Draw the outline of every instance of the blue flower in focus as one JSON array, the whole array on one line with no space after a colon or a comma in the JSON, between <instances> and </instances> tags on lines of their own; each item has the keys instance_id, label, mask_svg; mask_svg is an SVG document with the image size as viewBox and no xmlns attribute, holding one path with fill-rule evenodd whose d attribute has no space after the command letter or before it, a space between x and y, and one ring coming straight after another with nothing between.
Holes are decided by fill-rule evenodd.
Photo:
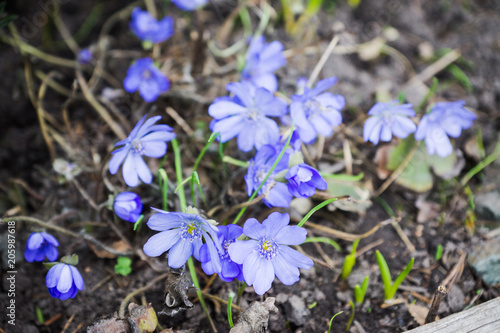
<instances>
[{"instance_id":1,"label":"blue flower in focus","mask_svg":"<svg viewBox=\"0 0 500 333\"><path fill-rule=\"evenodd\" d=\"M83 49L78 52L77 58L80 63L86 65L91 63L93 56L90 50L88 49Z\"/></svg>"},{"instance_id":2,"label":"blue flower in focus","mask_svg":"<svg viewBox=\"0 0 500 333\"><path fill-rule=\"evenodd\" d=\"M286 59L283 54L283 45L278 41L274 41L266 44L264 36L259 36L252 39L246 57L245 66L242 71L242 81L249 81L258 87L262 87L272 92L277 91L278 83L276 76L272 73L278 69L286 65Z\"/></svg>"},{"instance_id":3,"label":"blue flower in focus","mask_svg":"<svg viewBox=\"0 0 500 333\"><path fill-rule=\"evenodd\" d=\"M152 16L148 11L144 11L137 7L132 12L130 27L131 31L139 38L143 41L148 41L156 44L165 41L173 35L174 31L174 22L172 18L168 16L159 21Z\"/></svg>"},{"instance_id":4,"label":"blue flower in focus","mask_svg":"<svg viewBox=\"0 0 500 333\"><path fill-rule=\"evenodd\" d=\"M476 117L472 112L464 108L465 101L457 101L455 102L440 102L436 103L429 113L425 114L422 118L415 134L415 139L420 140L425 139L425 143L430 156L436 153L441 157L445 157L449 155L453 152L453 147L448 136L458 138L461 134L462 130L471 127Z\"/></svg>"},{"instance_id":5,"label":"blue flower in focus","mask_svg":"<svg viewBox=\"0 0 500 333\"><path fill-rule=\"evenodd\" d=\"M130 192L120 192L115 198L113 206L113 209L117 216L126 221L135 223L139 218L141 214L143 207L142 202L140 198L136 193Z\"/></svg>"},{"instance_id":6,"label":"blue flower in focus","mask_svg":"<svg viewBox=\"0 0 500 333\"><path fill-rule=\"evenodd\" d=\"M152 174L142 157L143 156L158 158L162 157L166 154L167 148L166 142L170 141L176 137L175 133L172 133L173 129L169 126L165 125L154 125L162 116L152 117L145 122L146 116L144 116L136 125L127 138L115 144L115 146L124 146L112 152L113 155L109 163L109 170L111 174L116 174L121 164L123 163L123 177L127 185L133 187L138 185L140 179L147 184L151 183L152 179Z\"/></svg>"},{"instance_id":7,"label":"blue flower in focus","mask_svg":"<svg viewBox=\"0 0 500 333\"><path fill-rule=\"evenodd\" d=\"M167 212L156 209L159 213L152 216L149 220L147 224L152 230L161 231L161 232L151 237L146 243L143 248L145 254L152 257L156 257L169 250L168 261L168 265L173 268L178 268L184 265L189 257L193 256L200 261L200 249L203 244L202 240L204 238L213 267L214 272L219 273L221 270L221 261L218 253L224 253L224 250L219 242L217 233L218 229L210 224L199 215L186 213L172 212Z\"/></svg>"},{"instance_id":8,"label":"blue flower in focus","mask_svg":"<svg viewBox=\"0 0 500 333\"><path fill-rule=\"evenodd\" d=\"M247 187L247 193L250 197L254 191L258 188L277 159L283 147L282 145L272 146L274 145L263 145L257 152L254 158L250 160L248 170L245 179ZM292 149L287 149L282 158L268 178L266 182L259 191L258 195L266 194L262 201L269 207L289 207L291 201L293 197L289 192L286 183L276 182L275 183L274 178L279 172L287 169L290 155ZM269 190L269 187L274 183L276 184Z\"/></svg>"},{"instance_id":9,"label":"blue flower in focus","mask_svg":"<svg viewBox=\"0 0 500 333\"><path fill-rule=\"evenodd\" d=\"M330 88L336 83L337 79L333 77L319 81L315 87L311 89L304 87L304 92L299 95L293 95L290 107L291 118L295 121L295 125L302 141L306 143L312 143L318 135L329 136L333 133L333 128L342 123L342 116L340 111L345 105L345 98L340 95L335 95L324 91Z\"/></svg>"},{"instance_id":10,"label":"blue flower in focus","mask_svg":"<svg viewBox=\"0 0 500 333\"><path fill-rule=\"evenodd\" d=\"M172 1L176 6L182 10L189 11L191 11L196 9L208 3L209 0L172 0Z\"/></svg>"},{"instance_id":11,"label":"blue flower in focus","mask_svg":"<svg viewBox=\"0 0 500 333\"><path fill-rule=\"evenodd\" d=\"M285 177L288 181L288 189L291 194L296 197L302 198L306 198L310 197L316 193L316 189L322 190L326 190L328 186L326 182L316 169L306 164L303 163L292 166L285 175Z\"/></svg>"},{"instance_id":12,"label":"blue flower in focus","mask_svg":"<svg viewBox=\"0 0 500 333\"><path fill-rule=\"evenodd\" d=\"M37 261L38 262L43 261L45 257L50 261L55 261L58 256L58 252L57 248L59 245L59 243L55 237L45 232L37 232L31 234L28 238L26 247L24 255L26 261L29 262Z\"/></svg>"},{"instance_id":13,"label":"blue flower in focus","mask_svg":"<svg viewBox=\"0 0 500 333\"><path fill-rule=\"evenodd\" d=\"M226 89L234 94L234 97L217 98L210 106L208 112L215 120L211 125L212 132L220 133L220 141L225 143L236 136L239 149L245 152L251 151L254 146L258 149L267 144L276 144L279 139L279 128L276 122L267 116L278 117L285 115L287 111L287 106L285 101L274 96L271 92L264 88L256 87L248 82L227 83Z\"/></svg>"},{"instance_id":14,"label":"blue flower in focus","mask_svg":"<svg viewBox=\"0 0 500 333\"><path fill-rule=\"evenodd\" d=\"M363 137L365 142L371 141L373 144L377 145L379 141L387 142L391 140L393 135L402 139L415 132L417 128L415 124L409 117L415 117L415 112L410 104L399 104L398 100L394 100L386 103L378 102L370 109L368 113L371 117L366 120L363 132Z\"/></svg>"},{"instance_id":15,"label":"blue flower in focus","mask_svg":"<svg viewBox=\"0 0 500 333\"><path fill-rule=\"evenodd\" d=\"M223 252L218 253L221 263L221 269L219 276L223 281L230 282L235 278L243 282L242 266L232 261L229 256L228 251L228 247L235 242L238 237L243 233L243 228L237 225L231 224L227 226L217 226L218 230L218 240L222 246ZM203 271L208 275L212 275L216 272L213 266L207 244L203 244L200 250L200 260Z\"/></svg>"},{"instance_id":16,"label":"blue flower in focus","mask_svg":"<svg viewBox=\"0 0 500 333\"><path fill-rule=\"evenodd\" d=\"M132 93L138 90L142 98L147 102L155 101L160 94L168 91L170 84L168 79L165 74L158 69L154 64L152 58L141 58L131 65L127 71L127 75L123 82L125 90L130 93Z\"/></svg>"},{"instance_id":17,"label":"blue flower in focus","mask_svg":"<svg viewBox=\"0 0 500 333\"><path fill-rule=\"evenodd\" d=\"M59 263L51 267L46 276L46 284L52 297L64 300L75 297L78 291L84 290L84 282L82 277L76 267L65 263Z\"/></svg>"},{"instance_id":18,"label":"blue flower in focus","mask_svg":"<svg viewBox=\"0 0 500 333\"><path fill-rule=\"evenodd\" d=\"M243 273L245 281L248 285L253 285L256 293L262 295L270 289L275 276L285 285L291 285L298 281L300 273L298 268L307 269L313 267L313 261L304 255L286 245L299 245L305 241L307 233L306 229L296 226L288 226L290 219L289 214L281 214L278 212L274 212L261 224L254 218L248 219L245 223L243 229L243 233L251 239L244 241L237 241L229 246L228 250L231 260L239 264L243 264Z\"/></svg>"}]
</instances>

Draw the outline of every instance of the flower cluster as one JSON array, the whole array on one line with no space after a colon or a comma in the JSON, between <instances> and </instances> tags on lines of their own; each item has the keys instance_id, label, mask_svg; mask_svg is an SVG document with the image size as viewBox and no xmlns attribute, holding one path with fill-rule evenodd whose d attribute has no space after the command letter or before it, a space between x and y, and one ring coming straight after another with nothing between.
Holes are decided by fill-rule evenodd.
<instances>
[{"instance_id":1,"label":"flower cluster","mask_svg":"<svg viewBox=\"0 0 500 333\"><path fill-rule=\"evenodd\" d=\"M72 258L66 257L61 258L62 263L54 262L57 258L59 254L57 248L60 244L55 237L48 233L44 232L31 233L28 238L24 255L26 261L30 262L37 261L43 261L45 257L52 263L47 264L51 266L46 277L46 285L51 296L63 300L70 298L74 298L78 292L84 289L84 282L81 275L74 265L79 261L76 255ZM69 259L70 264L65 262Z\"/></svg>"},{"instance_id":2,"label":"flower cluster","mask_svg":"<svg viewBox=\"0 0 500 333\"><path fill-rule=\"evenodd\" d=\"M461 134L462 130L471 127L476 117L472 112L464 108L465 101L447 102L440 102L436 103L429 113L425 114L422 118L417 128L416 124L408 117L415 117L415 112L410 104L400 104L395 100L388 103L377 102L368 113L371 117L365 122L363 136L365 141L370 141L376 145L380 141L387 142L391 140L393 135L399 138L404 138L413 133L417 141L424 140L429 154L432 155L436 154L441 157L445 157L453 153L453 147L449 137L458 138Z\"/></svg>"},{"instance_id":3,"label":"flower cluster","mask_svg":"<svg viewBox=\"0 0 500 333\"><path fill-rule=\"evenodd\" d=\"M125 191L127 192L122 192L117 195L114 200L113 209L117 216L126 221L135 223L139 218L141 214L143 206L142 202L139 196L135 193Z\"/></svg>"},{"instance_id":4,"label":"flower cluster","mask_svg":"<svg viewBox=\"0 0 500 333\"><path fill-rule=\"evenodd\" d=\"M126 91L132 93L138 90L142 98L147 102L152 102L156 100L160 94L168 91L170 84L168 79L165 74L158 69L154 64L152 58L141 58L131 65L127 71L127 75L123 83Z\"/></svg>"},{"instance_id":5,"label":"flower cluster","mask_svg":"<svg viewBox=\"0 0 500 333\"><path fill-rule=\"evenodd\" d=\"M256 219L252 218L246 221L243 228L236 225L222 226L215 227L198 215L189 213L167 212L155 209L158 213L152 216L147 224L151 229L160 232L149 239L143 247L144 253L149 256L156 257L168 251L168 265L173 268L178 268L184 265L189 257L193 256L202 263L202 268L206 274L218 273L222 280L229 282L235 278L248 284L253 285L256 292L261 295L270 289L275 276L285 285L291 285L299 280L299 268L308 269L313 266L312 260L295 250L291 249L288 245L299 245L305 241L307 233L306 229L296 226L288 226L290 219L289 214L272 213L261 225ZM245 241L237 240L243 234L251 239Z\"/></svg>"}]
</instances>

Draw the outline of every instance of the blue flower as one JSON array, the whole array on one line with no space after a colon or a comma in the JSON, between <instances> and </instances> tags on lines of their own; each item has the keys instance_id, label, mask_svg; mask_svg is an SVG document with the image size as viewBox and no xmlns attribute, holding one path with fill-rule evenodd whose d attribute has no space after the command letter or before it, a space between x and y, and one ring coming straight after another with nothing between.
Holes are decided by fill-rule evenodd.
<instances>
[{"instance_id":1,"label":"blue flower","mask_svg":"<svg viewBox=\"0 0 500 333\"><path fill-rule=\"evenodd\" d=\"M295 120L295 125L302 141L306 143L312 143L318 135L329 136L333 133L333 128L342 123L342 116L340 111L345 105L345 98L340 95L333 95L331 92L323 92L330 88L336 83L337 79L334 77L319 81L315 87L311 89L304 87L304 92L299 95L293 95L290 107L291 118Z\"/></svg>"},{"instance_id":2,"label":"blue flower","mask_svg":"<svg viewBox=\"0 0 500 333\"><path fill-rule=\"evenodd\" d=\"M65 300L69 298L74 298L79 290L84 290L84 282L82 277L78 270L74 266L64 263L59 263L51 267L46 276L46 286L48 287L50 295L55 298L60 298L61 300Z\"/></svg>"},{"instance_id":3,"label":"blue flower","mask_svg":"<svg viewBox=\"0 0 500 333\"><path fill-rule=\"evenodd\" d=\"M316 193L316 189L322 190L326 190L328 186L326 182L316 169L306 164L302 163L293 166L289 169L285 176L288 181L288 190L293 196L301 198L305 198L310 197Z\"/></svg>"},{"instance_id":4,"label":"blue flower","mask_svg":"<svg viewBox=\"0 0 500 333\"><path fill-rule=\"evenodd\" d=\"M445 157L449 155L453 152L453 147L448 136L458 138L461 134L462 130L471 127L476 117L472 112L464 108L465 101L457 101L455 102L437 102L431 111L422 117L415 135L415 140L421 140L425 138L427 149L430 155L437 153L439 157Z\"/></svg>"},{"instance_id":5,"label":"blue flower","mask_svg":"<svg viewBox=\"0 0 500 333\"><path fill-rule=\"evenodd\" d=\"M132 93L138 90L142 98L147 102L155 101L160 94L168 91L170 84L168 79L165 74L158 69L154 64L152 58L141 58L131 65L127 71L127 75L123 82L125 90L130 93Z\"/></svg>"},{"instance_id":6,"label":"blue flower","mask_svg":"<svg viewBox=\"0 0 500 333\"><path fill-rule=\"evenodd\" d=\"M77 58L79 62L85 65L89 64L92 60L93 56L90 50L88 49L83 49L78 52Z\"/></svg>"},{"instance_id":7,"label":"blue flower","mask_svg":"<svg viewBox=\"0 0 500 333\"><path fill-rule=\"evenodd\" d=\"M140 198L136 193L130 192L120 192L115 198L113 206L114 211L118 217L126 221L135 223L139 218L141 214L143 207L142 202Z\"/></svg>"},{"instance_id":8,"label":"blue flower","mask_svg":"<svg viewBox=\"0 0 500 333\"><path fill-rule=\"evenodd\" d=\"M208 3L209 0L172 0L172 1L176 6L182 10L189 11L191 11L196 9Z\"/></svg>"},{"instance_id":9,"label":"blue flower","mask_svg":"<svg viewBox=\"0 0 500 333\"><path fill-rule=\"evenodd\" d=\"M402 139L415 132L417 128L415 124L409 117L415 117L415 112L410 104L399 104L398 100L394 100L386 103L378 102L370 109L368 113L371 117L366 120L363 132L363 137L365 142L371 141L373 144L377 145L380 140L386 142L390 141L393 135Z\"/></svg>"},{"instance_id":10,"label":"blue flower","mask_svg":"<svg viewBox=\"0 0 500 333\"><path fill-rule=\"evenodd\" d=\"M58 256L58 252L57 248L59 245L59 243L55 237L45 232L38 232L30 234L28 238L26 247L24 255L26 261L30 262L37 261L43 261L45 257L50 261L56 260Z\"/></svg>"},{"instance_id":11,"label":"blue flower","mask_svg":"<svg viewBox=\"0 0 500 333\"><path fill-rule=\"evenodd\" d=\"M246 241L237 241L229 246L228 250L231 260L239 264L243 264L243 273L245 281L248 285L253 285L256 293L262 295L270 289L275 276L285 285L291 285L298 281L300 273L298 268L307 269L313 267L313 261L304 255L286 245L299 245L305 241L307 233L306 229L296 226L288 226L290 219L289 214L281 214L278 212L274 212L261 224L254 218L248 219L245 223L243 229L243 233L251 239Z\"/></svg>"},{"instance_id":12,"label":"blue flower","mask_svg":"<svg viewBox=\"0 0 500 333\"><path fill-rule=\"evenodd\" d=\"M151 237L146 243L143 248L145 254L152 257L156 257L169 250L168 261L168 265L173 268L178 268L184 265L189 257L193 256L200 261L200 249L202 245L202 237L207 245L214 271L218 273L221 271L221 262L219 257L219 253L223 253L223 249L218 241L217 228L213 226L201 217L195 214L175 212L167 212L160 210L154 209L160 213L152 216L149 220L147 224L152 230L161 231L161 232Z\"/></svg>"},{"instance_id":13,"label":"blue flower","mask_svg":"<svg viewBox=\"0 0 500 333\"><path fill-rule=\"evenodd\" d=\"M248 196L250 196L260 185L278 157L283 147L282 145L277 146L267 145L263 145L257 152L254 158L249 163L249 167L245 178ZM262 201L269 207L289 207L291 201L294 197L289 193L286 183L276 182L275 183L274 178L279 172L287 169L290 155L292 149L287 149L285 153L273 172L268 178L266 182L259 191L258 195L266 194ZM269 190L269 187L274 183L276 184Z\"/></svg>"},{"instance_id":14,"label":"blue flower","mask_svg":"<svg viewBox=\"0 0 500 333\"><path fill-rule=\"evenodd\" d=\"M127 138L115 144L115 146L124 146L112 152L113 156L110 161L109 168L111 174L116 174L121 164L123 163L123 176L126 184L132 187L137 186L139 182L139 178L145 183L149 184L152 180L152 174L142 157L145 156L159 158L165 155L167 148L166 142L170 141L176 137L175 133L170 133L173 129L169 126L165 125L154 125L162 116L152 117L145 122L145 115L136 125Z\"/></svg>"},{"instance_id":15,"label":"blue flower","mask_svg":"<svg viewBox=\"0 0 500 333\"><path fill-rule=\"evenodd\" d=\"M174 31L174 22L172 18L168 16L159 21L152 16L148 11L144 11L137 7L132 12L130 27L131 31L139 38L143 41L149 41L156 44L165 41L173 35Z\"/></svg>"},{"instance_id":16,"label":"blue flower","mask_svg":"<svg viewBox=\"0 0 500 333\"><path fill-rule=\"evenodd\" d=\"M286 65L286 59L283 54L283 45L278 41L274 41L266 44L264 36L259 36L252 39L246 57L245 66L242 71L242 80L247 80L249 81L258 87L262 87L272 92L277 91L278 85L277 79L273 72Z\"/></svg>"},{"instance_id":17,"label":"blue flower","mask_svg":"<svg viewBox=\"0 0 500 333\"><path fill-rule=\"evenodd\" d=\"M208 112L215 120L211 125L212 131L221 135L220 140L225 143L236 136L239 149L245 152L251 151L253 147L259 149L266 144L276 144L279 139L279 128L276 122L267 116L277 117L282 116L287 113L287 106L285 101L276 97L269 91L263 88L258 88L248 82L228 83L226 89L236 95L231 98L218 98L210 106Z\"/></svg>"},{"instance_id":18,"label":"blue flower","mask_svg":"<svg viewBox=\"0 0 500 333\"><path fill-rule=\"evenodd\" d=\"M228 251L228 247L235 242L238 237L244 232L242 227L235 225L230 225L226 226L220 225L222 226L217 226L218 230L218 240L221 244L224 252L219 252L219 256L221 263L221 269L219 276L223 281L230 282L235 278L243 282L242 266L232 261L229 256ZM207 244L203 244L200 250L200 260L203 271L208 275L212 275L216 272L213 266Z\"/></svg>"}]
</instances>

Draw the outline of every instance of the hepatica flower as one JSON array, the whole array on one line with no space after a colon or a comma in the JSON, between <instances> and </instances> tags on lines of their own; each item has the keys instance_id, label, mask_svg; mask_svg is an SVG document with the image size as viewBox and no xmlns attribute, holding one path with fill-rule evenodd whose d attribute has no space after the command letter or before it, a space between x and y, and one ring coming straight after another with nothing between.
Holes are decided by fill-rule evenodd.
<instances>
[{"instance_id":1,"label":"hepatica flower","mask_svg":"<svg viewBox=\"0 0 500 333\"><path fill-rule=\"evenodd\" d=\"M376 145L381 141L387 142L391 140L393 135L399 138L405 138L416 131L416 124L408 117L415 117L415 112L410 104L399 104L398 100L394 100L387 103L378 102L370 109L368 113L371 117L366 120L363 132L363 137L365 142L369 141Z\"/></svg>"},{"instance_id":2,"label":"hepatica flower","mask_svg":"<svg viewBox=\"0 0 500 333\"><path fill-rule=\"evenodd\" d=\"M88 49L83 49L78 52L77 58L79 62L85 65L90 64L90 63L92 60L93 56L90 50Z\"/></svg>"},{"instance_id":3,"label":"hepatica flower","mask_svg":"<svg viewBox=\"0 0 500 333\"><path fill-rule=\"evenodd\" d=\"M142 202L140 198L136 193L130 192L120 192L115 198L113 206L113 209L117 216L126 221L135 223L139 218L141 214L143 207Z\"/></svg>"},{"instance_id":4,"label":"hepatica flower","mask_svg":"<svg viewBox=\"0 0 500 333\"><path fill-rule=\"evenodd\" d=\"M448 136L458 138L461 134L462 130L471 127L476 117L472 112L464 108L465 101L457 101L455 102L440 102L436 103L429 113L425 114L422 118L415 134L415 139L420 140L425 139L425 143L430 156L436 153L441 157L445 157L449 155L453 152L453 147Z\"/></svg>"},{"instance_id":5,"label":"hepatica flower","mask_svg":"<svg viewBox=\"0 0 500 333\"><path fill-rule=\"evenodd\" d=\"M50 261L55 261L58 256L58 252L57 248L59 245L59 243L55 237L45 232L38 232L30 234L28 238L26 247L24 255L26 261L30 262L37 261L43 261L45 257Z\"/></svg>"},{"instance_id":6,"label":"hepatica flower","mask_svg":"<svg viewBox=\"0 0 500 333\"><path fill-rule=\"evenodd\" d=\"M283 54L283 45L278 41L274 41L266 44L264 36L259 36L254 38L253 38L249 46L244 67L242 71L242 79L249 81L258 87L263 87L272 92L277 91L278 85L277 79L273 72L286 65L286 59Z\"/></svg>"},{"instance_id":7,"label":"hepatica flower","mask_svg":"<svg viewBox=\"0 0 500 333\"><path fill-rule=\"evenodd\" d=\"M290 219L289 214L281 214L278 212L273 212L261 225L256 219L252 218L247 220L243 228L243 233L251 239L244 241L238 240L229 246L228 250L231 260L239 264L243 264L243 273L245 281L248 285L253 285L256 293L262 295L270 289L275 276L285 285L291 285L298 281L300 273L298 268L307 269L311 268L313 264L312 260L295 250L290 248L288 245L299 245L305 241L307 233L306 229L296 226L288 226Z\"/></svg>"},{"instance_id":8,"label":"hepatica flower","mask_svg":"<svg viewBox=\"0 0 500 333\"><path fill-rule=\"evenodd\" d=\"M328 186L326 182L316 169L304 163L300 163L291 167L286 174L284 178L288 180L288 190L293 196L301 198L306 198L310 197L316 193L316 189L322 190L326 190Z\"/></svg>"},{"instance_id":9,"label":"hepatica flower","mask_svg":"<svg viewBox=\"0 0 500 333\"><path fill-rule=\"evenodd\" d=\"M172 36L174 32L174 22L172 18L168 16L159 21L152 16L148 11L144 11L137 7L132 12L130 27L131 31L139 38L143 41L155 43L163 42Z\"/></svg>"},{"instance_id":10,"label":"hepatica flower","mask_svg":"<svg viewBox=\"0 0 500 333\"><path fill-rule=\"evenodd\" d=\"M253 159L249 163L249 167L245 179L247 187L247 193L249 197L260 185L278 157L282 149L281 145L271 146L273 145L263 145L258 151ZM268 178L266 182L259 191L257 195L268 194L263 198L263 202L270 207L289 207L291 201L294 197L289 193L286 183L276 182L274 186L269 190L269 186L275 182L274 178L279 172L288 168L288 165L291 149L284 152L285 153L280 161Z\"/></svg>"},{"instance_id":11,"label":"hepatica flower","mask_svg":"<svg viewBox=\"0 0 500 333\"><path fill-rule=\"evenodd\" d=\"M208 3L209 0L172 0L172 1L176 6L182 10L189 11L191 11L196 9Z\"/></svg>"},{"instance_id":12,"label":"hepatica flower","mask_svg":"<svg viewBox=\"0 0 500 333\"><path fill-rule=\"evenodd\" d=\"M116 174L121 164L123 163L123 177L127 185L132 187L137 186L139 182L139 178L145 183L149 184L152 180L152 174L142 157L143 156L160 158L165 155L167 148L166 142L170 141L176 137L175 133L170 132L173 130L170 126L164 125L154 125L162 116L152 117L145 122L146 116L144 116L136 125L127 138L115 144L115 146L124 146L112 152L113 155L109 164L109 169L111 174Z\"/></svg>"},{"instance_id":13,"label":"hepatica flower","mask_svg":"<svg viewBox=\"0 0 500 333\"><path fill-rule=\"evenodd\" d=\"M294 121L301 140L307 143L312 143L318 135L329 136L333 133L333 128L342 123L342 116L340 111L345 105L345 98L340 95L335 95L324 91L330 88L336 83L337 79L334 77L319 81L315 87L311 89L304 87L304 92L299 95L293 95L290 107L291 116Z\"/></svg>"},{"instance_id":14,"label":"hepatica flower","mask_svg":"<svg viewBox=\"0 0 500 333\"><path fill-rule=\"evenodd\" d=\"M51 267L46 276L46 282L49 292L52 297L64 300L75 297L78 291L84 290L84 282L82 277L76 267L65 263L59 263Z\"/></svg>"},{"instance_id":15,"label":"hepatica flower","mask_svg":"<svg viewBox=\"0 0 500 333\"><path fill-rule=\"evenodd\" d=\"M127 71L127 75L123 82L125 90L130 93L132 93L138 90L142 98L147 102L155 101L160 94L168 91L170 84L168 79L165 74L158 69L154 64L152 58L141 58L131 65Z\"/></svg>"},{"instance_id":16,"label":"hepatica flower","mask_svg":"<svg viewBox=\"0 0 500 333\"><path fill-rule=\"evenodd\" d=\"M221 263L221 269L219 276L223 281L230 282L235 278L243 282L242 266L232 261L228 252L228 247L235 242L238 237L243 233L243 228L237 225L230 225L226 226L220 225L222 226L217 226L218 230L218 240L222 246L223 252L219 252L219 256ZM208 248L207 244L203 244L200 250L200 259L202 268L207 275L211 275L217 272L216 271L213 265Z\"/></svg>"},{"instance_id":17,"label":"hepatica flower","mask_svg":"<svg viewBox=\"0 0 500 333\"><path fill-rule=\"evenodd\" d=\"M271 92L264 88L256 87L248 82L228 83L226 89L234 94L234 98L217 98L208 110L210 116L214 117L214 121L211 125L213 132L221 134L220 141L225 143L236 136L239 149L246 152L250 151L254 147L259 149L266 144L274 144L278 142L279 138L279 128L277 122L267 117L280 117L287 113L287 106L285 101L274 96Z\"/></svg>"},{"instance_id":18,"label":"hepatica flower","mask_svg":"<svg viewBox=\"0 0 500 333\"><path fill-rule=\"evenodd\" d=\"M151 237L146 243L143 248L145 254L152 257L156 257L169 250L168 261L168 265L173 268L178 268L184 265L189 257L193 256L200 261L200 249L205 241L214 271L218 273L221 271L221 261L218 254L225 252L218 241L217 229L201 217L195 214L175 212L167 212L156 209L159 213L152 216L146 224L153 230L161 232Z\"/></svg>"}]
</instances>

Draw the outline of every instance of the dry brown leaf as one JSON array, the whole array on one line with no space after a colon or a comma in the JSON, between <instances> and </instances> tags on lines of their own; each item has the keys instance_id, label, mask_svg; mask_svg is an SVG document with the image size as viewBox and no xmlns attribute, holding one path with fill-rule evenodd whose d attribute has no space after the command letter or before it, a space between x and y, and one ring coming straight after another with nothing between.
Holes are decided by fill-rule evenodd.
<instances>
[{"instance_id":1,"label":"dry brown leaf","mask_svg":"<svg viewBox=\"0 0 500 333\"><path fill-rule=\"evenodd\" d=\"M420 325L424 325L426 316L429 311L430 310L426 307L421 305L413 304L406 304L406 306L409 312L415 320Z\"/></svg>"}]
</instances>

